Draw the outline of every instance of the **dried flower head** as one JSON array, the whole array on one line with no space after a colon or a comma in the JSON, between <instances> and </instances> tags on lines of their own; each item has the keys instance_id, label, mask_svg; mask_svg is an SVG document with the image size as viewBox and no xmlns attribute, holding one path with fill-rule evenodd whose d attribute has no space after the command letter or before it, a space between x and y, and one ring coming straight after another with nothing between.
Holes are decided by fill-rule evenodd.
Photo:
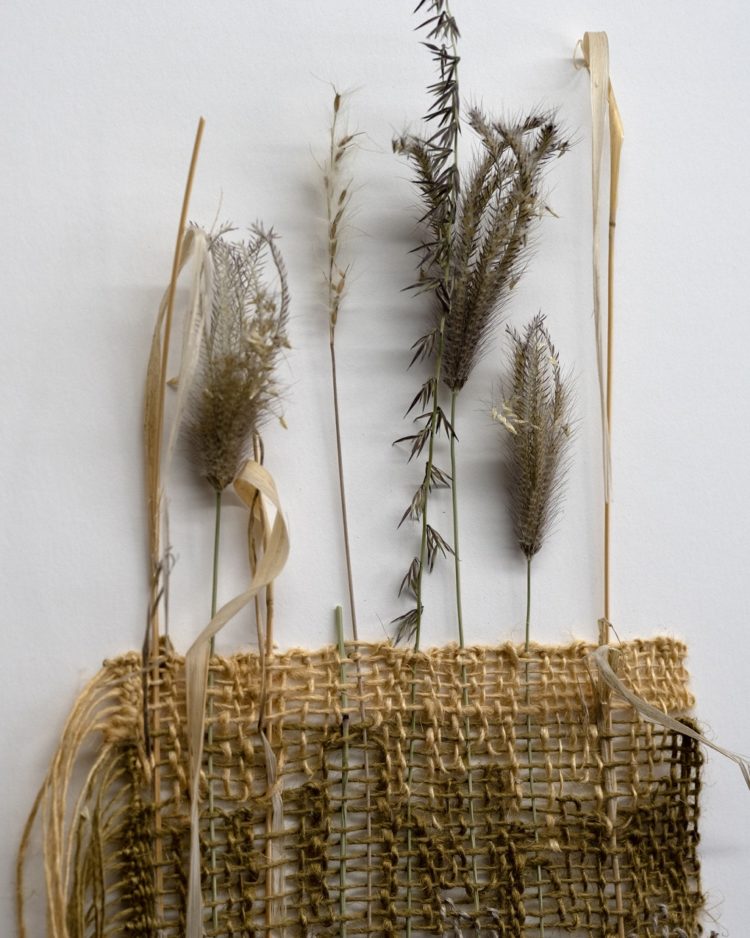
<instances>
[{"instance_id":1,"label":"dried flower head","mask_svg":"<svg viewBox=\"0 0 750 938\"><path fill-rule=\"evenodd\" d=\"M333 340L340 310L347 284L348 266L341 262L341 239L349 223L353 182L349 170L349 164L357 143L358 135L341 128L344 104L342 94L336 90L334 95L333 112L329 140L329 153L322 166L327 226L327 258L326 283L328 296L329 336Z\"/></svg>"},{"instance_id":2,"label":"dried flower head","mask_svg":"<svg viewBox=\"0 0 750 938\"><path fill-rule=\"evenodd\" d=\"M507 329L511 342L511 367L510 392L493 410L492 416L508 433L508 477L515 534L522 551L529 560L539 551L554 519L559 513L573 429L570 380L562 375L557 354L544 323L544 318L540 313L528 325L523 336L511 328Z\"/></svg>"},{"instance_id":3,"label":"dried flower head","mask_svg":"<svg viewBox=\"0 0 750 938\"><path fill-rule=\"evenodd\" d=\"M513 289L524 269L530 248L529 236L534 222L545 210L542 182L546 165L567 151L569 145L552 114L535 113L520 121L509 123L488 120L478 109L472 109L468 122L482 142L482 152L464 181L453 228L447 288L449 300L443 359L443 381L452 390L460 390L468 379L474 366L483 353Z\"/></svg>"},{"instance_id":4,"label":"dried flower head","mask_svg":"<svg viewBox=\"0 0 750 938\"><path fill-rule=\"evenodd\" d=\"M186 433L194 460L200 472L217 492L221 492L234 480L251 449L253 436L277 409L281 391L273 374L281 350L289 347L286 333L289 299L285 267L273 233L256 224L248 241L233 242L224 238L227 229L212 239L209 250L213 271L210 315L202 348L201 364L191 391L186 424ZM265 268L269 256L278 284L271 283Z\"/></svg>"}]
</instances>

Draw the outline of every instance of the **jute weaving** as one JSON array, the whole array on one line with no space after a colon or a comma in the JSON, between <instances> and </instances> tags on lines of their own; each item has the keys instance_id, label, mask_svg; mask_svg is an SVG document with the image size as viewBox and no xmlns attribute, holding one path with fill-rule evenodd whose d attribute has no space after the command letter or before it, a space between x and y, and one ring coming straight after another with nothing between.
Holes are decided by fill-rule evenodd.
<instances>
[{"instance_id":1,"label":"jute weaving","mask_svg":"<svg viewBox=\"0 0 750 938\"><path fill-rule=\"evenodd\" d=\"M266 714L258 713L261 666L254 653L212 659L213 689L213 816L206 809L207 772L202 773L200 837L206 936L404 935L409 921L411 934L537 935L542 923L546 934L657 936L673 925L695 935L701 902L696 851L701 752L693 739L643 721L628 704L604 703L586 643L561 648L535 646L526 660L514 645L416 653L387 644L350 647L343 661L335 648L280 653L266 663ZM45 828L50 935L179 936L184 934L190 816L183 659L167 651L160 664L160 713L149 713L149 726L158 726L163 801L155 814L152 793L154 739L144 739L142 659L134 654L109 661L80 698L48 777L40 804ZM690 725L683 645L668 638L624 643L618 664L621 681L645 700ZM73 808L65 790L70 762L93 742L94 762ZM257 729L261 717L277 763L276 791L269 790L265 750ZM283 831L270 836L269 816L274 795L283 802ZM281 867L282 892L269 896L269 856ZM410 823L406 812L409 760L413 762ZM407 862L411 854L412 908L406 905ZM462 703L462 665L471 691L468 709ZM467 727L473 757L467 770ZM542 868L542 904L536 876Z\"/></svg>"},{"instance_id":2,"label":"jute weaving","mask_svg":"<svg viewBox=\"0 0 750 938\"><path fill-rule=\"evenodd\" d=\"M258 433L237 467L216 485L216 545L223 491L231 485L249 517L247 589L217 609L215 587L210 618L182 659L166 638L169 563L166 481L196 376L208 360L204 343L229 262L268 250L282 285L274 340L266 347L242 318L235 332L272 359L285 344L286 276L271 233L256 226L254 243L217 250L217 237L186 225L187 206L203 124L199 126L178 233L171 283L159 310L148 369L145 422L151 587L145 650L106 662L74 707L24 833L18 864L18 934L25 936L26 858L37 818L41 821L47 930L51 938L261 938L455 935L626 938L693 938L701 933L697 822L703 740L692 720L683 644L667 637L610 645L609 594L612 277L605 321L600 282L598 208L606 110L611 113L609 259L612 263L621 128L608 75L607 36L587 33L582 48L592 87L595 316L604 444L604 611L598 643L540 647L529 640L529 598L525 646L419 648L422 574L429 560L425 502L430 491L449 477L432 471L432 446L417 508L424 520L421 557L405 580L417 585L413 616L414 648L345 639L338 609L338 647L279 652L273 638L274 584L289 555L289 531ZM213 638L233 616L254 605L259 651L225 658L213 655ZM176 382L168 365L176 277L192 260L193 279ZM458 100L453 73L459 59L445 48L438 57L448 98ZM165 422L165 388L177 384L171 426ZM529 422L510 411L503 421L515 436ZM447 36L455 27L439 2L433 4ZM743 757L718 749L738 764L750 786L750 769ZM258 291L263 311L275 310L270 293ZM534 545L527 548L527 598ZM539 361L557 361L551 342ZM212 391L199 398L212 404L221 396ZM432 554L449 547L439 538Z\"/></svg>"}]
</instances>

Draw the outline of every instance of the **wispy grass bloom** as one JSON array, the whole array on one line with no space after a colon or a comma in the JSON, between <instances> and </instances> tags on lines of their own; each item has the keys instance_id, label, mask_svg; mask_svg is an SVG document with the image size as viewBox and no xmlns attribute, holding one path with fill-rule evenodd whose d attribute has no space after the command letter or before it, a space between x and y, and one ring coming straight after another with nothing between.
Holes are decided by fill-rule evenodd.
<instances>
[{"instance_id":1,"label":"wispy grass bloom","mask_svg":"<svg viewBox=\"0 0 750 938\"><path fill-rule=\"evenodd\" d=\"M278 413L280 390L274 372L281 351L289 347L286 331L289 302L286 270L273 233L256 224L248 241L230 242L222 234L213 238L209 249L213 272L211 311L202 348L200 365L191 392L186 423L186 434L194 461L199 471L217 493L222 492L235 478L251 452L253 437L270 417ZM272 278L265 269L269 258L275 274Z\"/></svg>"}]
</instances>

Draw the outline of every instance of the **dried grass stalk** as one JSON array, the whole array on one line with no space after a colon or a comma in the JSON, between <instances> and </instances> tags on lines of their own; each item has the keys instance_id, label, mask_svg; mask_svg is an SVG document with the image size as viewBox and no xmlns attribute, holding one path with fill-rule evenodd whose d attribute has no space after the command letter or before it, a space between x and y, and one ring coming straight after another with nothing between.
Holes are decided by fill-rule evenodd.
<instances>
[{"instance_id":1,"label":"dried grass stalk","mask_svg":"<svg viewBox=\"0 0 750 938\"><path fill-rule=\"evenodd\" d=\"M352 639L357 642L359 638L353 567L351 554L340 414L335 337L339 315L346 290L349 267L341 260L341 243L349 223L353 182L348 166L355 149L357 135L341 129L343 96L335 90L329 139L329 154L322 167L326 211L327 243L327 262L326 277L332 394L343 543L344 548ZM366 794L367 880L367 922L369 927L372 922L371 898L373 889L371 821L371 795L369 787ZM360 695L360 714L363 725L362 733L365 771L369 778L369 745L365 717L361 671L358 662L356 666L358 688ZM341 887L342 916L341 935L347 934L345 913L346 897L343 881ZM343 843L345 839L346 797L344 792L342 804ZM337 626L343 629L341 607L336 607ZM348 715L345 714L342 732L348 731ZM343 632L341 632L339 645L343 650ZM348 764L348 741L345 746L346 760ZM342 875L345 879L345 862Z\"/></svg>"}]
</instances>

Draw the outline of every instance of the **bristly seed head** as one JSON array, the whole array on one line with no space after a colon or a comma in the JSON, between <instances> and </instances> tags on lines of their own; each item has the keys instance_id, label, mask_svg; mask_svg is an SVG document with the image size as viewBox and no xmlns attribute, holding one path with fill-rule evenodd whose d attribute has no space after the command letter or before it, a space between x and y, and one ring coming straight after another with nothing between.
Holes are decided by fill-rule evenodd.
<instances>
[{"instance_id":1,"label":"bristly seed head","mask_svg":"<svg viewBox=\"0 0 750 938\"><path fill-rule=\"evenodd\" d=\"M234 480L250 452L253 438L268 418L276 413L281 394L274 373L280 352L289 347L286 333L289 299L285 267L273 233L256 224L246 242L231 242L224 237L225 229L210 240L209 254L212 266L211 307L201 352L201 365L191 390L185 431L196 466L215 491L221 492ZM269 282L264 268L269 255L278 281L275 286Z\"/></svg>"},{"instance_id":2,"label":"bristly seed head","mask_svg":"<svg viewBox=\"0 0 750 938\"><path fill-rule=\"evenodd\" d=\"M553 115L536 113L513 123L491 122L476 108L469 113L469 124L481 140L484 151L464 181L451 236L450 264L446 269L449 300L445 329L443 381L453 391L461 390L487 346L496 325L503 315L510 295L524 270L530 251L530 236L534 223L544 211L543 177L547 165L566 151L569 146Z\"/></svg>"},{"instance_id":3,"label":"bristly seed head","mask_svg":"<svg viewBox=\"0 0 750 938\"><path fill-rule=\"evenodd\" d=\"M529 323L523 336L511 328L507 328L511 343L509 393L502 402L492 408L492 416L508 433L508 449L507 474L510 491L510 503L516 537L523 554L530 560L540 549L551 525L559 513L569 456L569 448L573 431L570 380L561 373L558 357L544 323L544 318L540 313Z\"/></svg>"}]
</instances>

